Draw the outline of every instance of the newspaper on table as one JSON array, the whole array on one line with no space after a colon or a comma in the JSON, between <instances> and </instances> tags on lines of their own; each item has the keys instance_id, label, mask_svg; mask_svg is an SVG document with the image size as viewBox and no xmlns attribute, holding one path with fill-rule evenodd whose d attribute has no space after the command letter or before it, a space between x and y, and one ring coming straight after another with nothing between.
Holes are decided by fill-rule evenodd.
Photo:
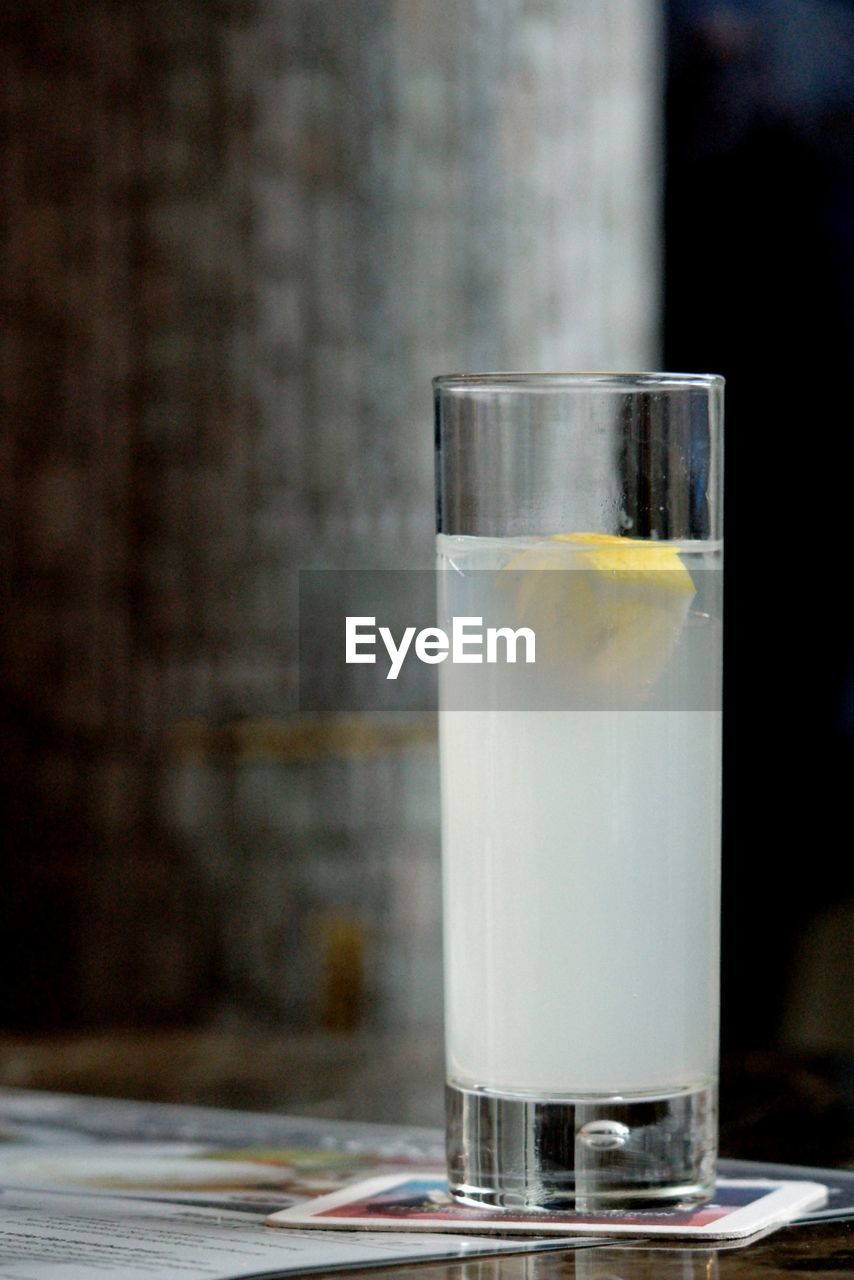
<instances>
[{"instance_id":1,"label":"newspaper on table","mask_svg":"<svg viewBox=\"0 0 854 1280\"><path fill-rule=\"evenodd\" d=\"M304 1120L192 1108L0 1091L0 1280L235 1280L524 1251L546 1247L591 1247L597 1240L520 1241L438 1234L427 1237L407 1232L309 1232L302 1229L270 1230L264 1219L273 1212L300 1204L371 1173L435 1168L442 1147L434 1131Z\"/></svg>"}]
</instances>

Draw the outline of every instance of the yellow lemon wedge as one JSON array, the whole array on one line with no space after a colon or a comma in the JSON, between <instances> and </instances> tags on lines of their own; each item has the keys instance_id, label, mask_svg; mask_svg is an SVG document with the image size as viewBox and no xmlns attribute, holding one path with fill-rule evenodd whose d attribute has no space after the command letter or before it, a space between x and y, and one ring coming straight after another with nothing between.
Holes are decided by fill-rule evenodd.
<instances>
[{"instance_id":1,"label":"yellow lemon wedge","mask_svg":"<svg viewBox=\"0 0 854 1280\"><path fill-rule=\"evenodd\" d=\"M537 665L551 678L576 690L582 705L639 705L661 677L680 638L696 588L674 545L605 534L581 532L551 535L510 557L503 568L512 572L515 624L533 627L537 637Z\"/></svg>"}]
</instances>

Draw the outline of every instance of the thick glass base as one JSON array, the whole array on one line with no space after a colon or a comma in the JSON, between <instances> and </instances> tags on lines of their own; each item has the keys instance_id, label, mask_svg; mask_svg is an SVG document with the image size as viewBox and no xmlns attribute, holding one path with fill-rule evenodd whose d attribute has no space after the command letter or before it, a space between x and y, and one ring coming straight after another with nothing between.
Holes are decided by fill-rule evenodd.
<instances>
[{"instance_id":1,"label":"thick glass base","mask_svg":"<svg viewBox=\"0 0 854 1280\"><path fill-rule=\"evenodd\" d=\"M715 1178L717 1126L717 1091L715 1085L665 1096L543 1098L463 1088L449 1082L446 1092L448 1177L453 1198L468 1205L549 1210L596 1210L698 1203L710 1198Z\"/></svg>"}]
</instances>

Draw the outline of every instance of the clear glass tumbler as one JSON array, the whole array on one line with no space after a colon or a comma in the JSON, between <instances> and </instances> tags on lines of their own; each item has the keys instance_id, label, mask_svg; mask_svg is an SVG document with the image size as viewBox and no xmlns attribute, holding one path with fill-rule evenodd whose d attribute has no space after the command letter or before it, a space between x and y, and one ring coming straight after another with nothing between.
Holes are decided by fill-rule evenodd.
<instances>
[{"instance_id":1,"label":"clear glass tumbler","mask_svg":"<svg viewBox=\"0 0 854 1280\"><path fill-rule=\"evenodd\" d=\"M454 1197L469 1204L537 1209L600 1208L703 1201L712 1191L716 1163L719 972L722 488L723 379L713 374L517 374L447 376L435 379L440 624L448 633L459 616L530 629L537 639L534 665L475 666L445 662L440 670L440 712L449 1183Z\"/></svg>"}]
</instances>

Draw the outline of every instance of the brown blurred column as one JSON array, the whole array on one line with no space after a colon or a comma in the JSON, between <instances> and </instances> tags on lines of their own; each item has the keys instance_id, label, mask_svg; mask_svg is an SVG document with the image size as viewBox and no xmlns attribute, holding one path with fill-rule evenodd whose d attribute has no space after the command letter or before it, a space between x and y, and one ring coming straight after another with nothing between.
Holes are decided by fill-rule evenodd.
<instances>
[{"instance_id":1,"label":"brown blurred column","mask_svg":"<svg viewBox=\"0 0 854 1280\"><path fill-rule=\"evenodd\" d=\"M10 318L4 337L2 742L8 800L2 1020L19 1025L224 1015L348 1021L340 992L374 1025L439 1019L436 781L430 727L416 721L379 736L352 722L308 726L294 717L296 567L432 563L431 374L456 368L642 367L656 360L659 64L658 6L651 0L106 0L84 4L12 1L1 20L7 234L3 250Z\"/></svg>"}]
</instances>

